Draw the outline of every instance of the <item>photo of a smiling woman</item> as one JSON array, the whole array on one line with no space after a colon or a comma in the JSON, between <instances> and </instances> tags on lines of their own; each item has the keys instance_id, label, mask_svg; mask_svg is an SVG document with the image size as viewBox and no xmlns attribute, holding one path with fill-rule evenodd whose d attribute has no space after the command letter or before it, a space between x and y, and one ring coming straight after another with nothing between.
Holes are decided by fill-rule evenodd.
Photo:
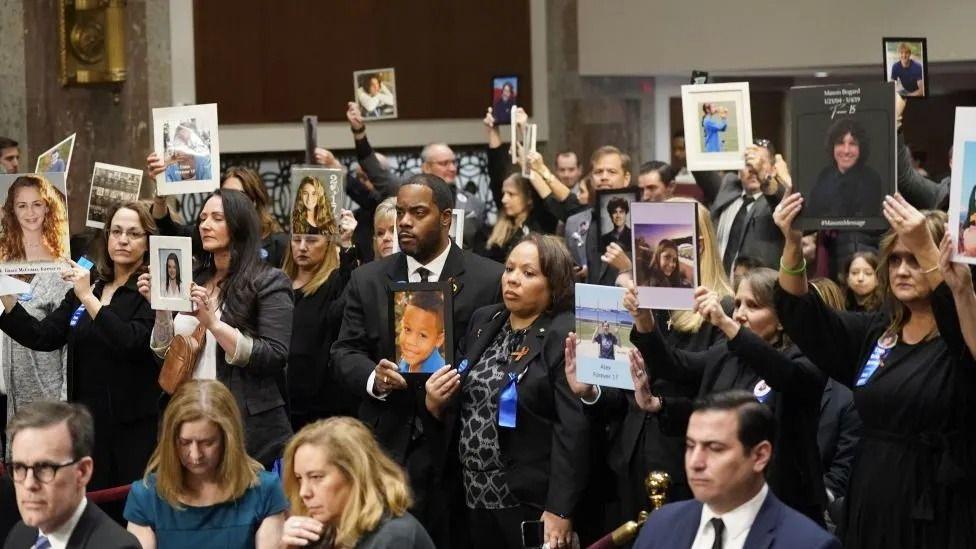
<instances>
[{"instance_id":1,"label":"photo of a smiling woman","mask_svg":"<svg viewBox=\"0 0 976 549\"><path fill-rule=\"evenodd\" d=\"M333 235L337 234L337 226L332 211L332 206L327 199L325 189L320 181L313 177L304 177L299 185L292 213L292 234L316 234Z\"/></svg>"},{"instance_id":2,"label":"photo of a smiling woman","mask_svg":"<svg viewBox=\"0 0 976 549\"><path fill-rule=\"evenodd\" d=\"M882 195L882 184L879 174L866 164L870 153L870 142L864 127L852 118L842 118L835 121L827 131L825 146L831 163L821 170L804 206L804 215L814 218L863 217L880 217Z\"/></svg>"},{"instance_id":3,"label":"photo of a smiling woman","mask_svg":"<svg viewBox=\"0 0 976 549\"><path fill-rule=\"evenodd\" d=\"M3 217L0 226L0 262L30 261L48 261L68 256L67 215L65 206L55 187L44 177L37 175L25 175L14 180L9 189L3 207Z\"/></svg>"},{"instance_id":4,"label":"photo of a smiling woman","mask_svg":"<svg viewBox=\"0 0 976 549\"><path fill-rule=\"evenodd\" d=\"M647 269L638 269L638 286L647 287L659 287L692 288L691 281L682 271L680 264L678 245L671 239L662 239L651 254L649 245L641 239L637 244L638 250L638 257L646 258L650 256Z\"/></svg>"},{"instance_id":5,"label":"photo of a smiling woman","mask_svg":"<svg viewBox=\"0 0 976 549\"><path fill-rule=\"evenodd\" d=\"M182 286L180 262L178 253L173 252L169 250L161 250L160 255L165 257L164 283L160 291L160 295L165 298L177 298L182 297Z\"/></svg>"}]
</instances>

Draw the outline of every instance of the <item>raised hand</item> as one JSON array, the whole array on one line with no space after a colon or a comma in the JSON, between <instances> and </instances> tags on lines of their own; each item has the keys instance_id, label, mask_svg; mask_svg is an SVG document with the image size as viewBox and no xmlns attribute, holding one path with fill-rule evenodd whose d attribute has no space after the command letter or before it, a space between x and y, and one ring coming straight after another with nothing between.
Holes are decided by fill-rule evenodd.
<instances>
[{"instance_id":1,"label":"raised hand","mask_svg":"<svg viewBox=\"0 0 976 549\"><path fill-rule=\"evenodd\" d=\"M634 325L637 331L641 333L649 333L653 331L655 327L654 318L650 309L640 309L639 304L636 287L632 281L625 286L627 290L624 296L623 303L624 308L629 311L634 320Z\"/></svg>"},{"instance_id":2,"label":"raised hand","mask_svg":"<svg viewBox=\"0 0 976 549\"><path fill-rule=\"evenodd\" d=\"M628 354L630 365L630 370L635 389L635 401L638 407L642 410L649 413L656 413L660 411L662 407L662 403L659 397L652 394L650 386L650 380L646 373L646 366L643 358L640 352L636 349L631 349Z\"/></svg>"},{"instance_id":3,"label":"raised hand","mask_svg":"<svg viewBox=\"0 0 976 549\"><path fill-rule=\"evenodd\" d=\"M596 389L594 385L589 384L578 381L577 374L576 348L577 344L577 335L571 331L565 341L565 374L570 388L577 397L591 401L597 396Z\"/></svg>"},{"instance_id":4,"label":"raised hand","mask_svg":"<svg viewBox=\"0 0 976 549\"><path fill-rule=\"evenodd\" d=\"M365 125L363 121L361 110L355 102L348 102L347 104L346 117L350 124L351 129L355 133L359 133L365 130Z\"/></svg>"},{"instance_id":5,"label":"raised hand","mask_svg":"<svg viewBox=\"0 0 976 549\"><path fill-rule=\"evenodd\" d=\"M794 242L798 247L802 238L802 232L798 230L793 229L793 224L802 209L804 200L802 196L798 193L794 192L785 197L777 206L774 210L773 215L774 222L780 229L787 241Z\"/></svg>"}]
</instances>

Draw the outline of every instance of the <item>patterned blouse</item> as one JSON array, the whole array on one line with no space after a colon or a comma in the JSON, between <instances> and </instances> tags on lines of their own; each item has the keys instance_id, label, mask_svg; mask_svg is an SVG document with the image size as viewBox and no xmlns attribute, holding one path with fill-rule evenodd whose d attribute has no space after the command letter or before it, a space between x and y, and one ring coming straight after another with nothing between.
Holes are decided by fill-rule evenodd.
<instances>
[{"instance_id":1,"label":"patterned blouse","mask_svg":"<svg viewBox=\"0 0 976 549\"><path fill-rule=\"evenodd\" d=\"M497 509L517 507L520 503L510 492L504 478L504 469L500 448L497 422L498 404L491 386L497 386L505 375L502 368L507 362L510 343L516 336L507 322L464 379L461 391L461 427L459 447L464 481L466 506L473 509Z\"/></svg>"}]
</instances>

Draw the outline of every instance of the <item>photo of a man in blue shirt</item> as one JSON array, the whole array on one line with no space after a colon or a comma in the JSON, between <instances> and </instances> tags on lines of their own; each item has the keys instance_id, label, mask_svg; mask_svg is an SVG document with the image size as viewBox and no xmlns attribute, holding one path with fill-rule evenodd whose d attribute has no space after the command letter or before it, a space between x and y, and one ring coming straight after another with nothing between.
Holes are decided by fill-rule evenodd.
<instances>
[{"instance_id":1,"label":"photo of a man in blue shirt","mask_svg":"<svg viewBox=\"0 0 976 549\"><path fill-rule=\"evenodd\" d=\"M889 81L894 81L899 94L903 96L918 97L925 96L923 65L912 58L913 54L912 46L907 42L901 42L898 46L898 52L899 60L891 66ZM919 42L918 47L921 56L921 46Z\"/></svg>"}]
</instances>

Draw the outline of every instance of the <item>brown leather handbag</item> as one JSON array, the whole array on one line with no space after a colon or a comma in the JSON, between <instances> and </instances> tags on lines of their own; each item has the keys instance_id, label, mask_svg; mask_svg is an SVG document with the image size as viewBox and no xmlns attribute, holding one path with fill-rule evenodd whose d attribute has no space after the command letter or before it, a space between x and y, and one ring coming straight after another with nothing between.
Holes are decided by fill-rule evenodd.
<instances>
[{"instance_id":1,"label":"brown leather handbag","mask_svg":"<svg viewBox=\"0 0 976 549\"><path fill-rule=\"evenodd\" d=\"M179 334L175 335L166 354L158 379L159 386L168 394L172 394L184 383L192 378L201 351L203 347L206 329L201 322L189 337Z\"/></svg>"}]
</instances>

